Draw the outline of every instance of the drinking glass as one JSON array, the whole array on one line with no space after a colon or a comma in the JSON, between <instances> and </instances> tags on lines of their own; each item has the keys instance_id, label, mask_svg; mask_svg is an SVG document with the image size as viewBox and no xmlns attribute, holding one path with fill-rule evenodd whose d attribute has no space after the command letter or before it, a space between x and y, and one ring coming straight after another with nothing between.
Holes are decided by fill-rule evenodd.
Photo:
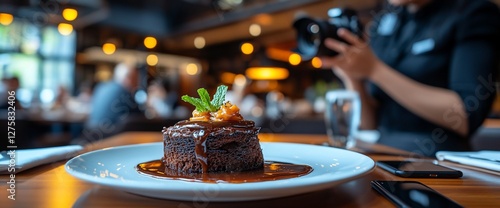
<instances>
[{"instance_id":1,"label":"drinking glass","mask_svg":"<svg viewBox=\"0 0 500 208\"><path fill-rule=\"evenodd\" d=\"M361 111L361 104L359 95L356 91L344 90L333 90L326 93L325 101L326 105L325 112L325 121L328 137L328 142L330 146L347 149L354 147L356 143L355 135L356 135L360 123Z\"/></svg>"}]
</instances>

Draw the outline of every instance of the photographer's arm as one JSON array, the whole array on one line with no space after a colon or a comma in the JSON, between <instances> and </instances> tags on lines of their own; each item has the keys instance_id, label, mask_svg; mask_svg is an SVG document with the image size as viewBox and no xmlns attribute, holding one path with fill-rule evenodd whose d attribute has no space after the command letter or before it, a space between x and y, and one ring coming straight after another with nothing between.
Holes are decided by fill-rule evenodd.
<instances>
[{"instance_id":1,"label":"photographer's arm","mask_svg":"<svg viewBox=\"0 0 500 208\"><path fill-rule=\"evenodd\" d=\"M458 94L452 90L425 85L415 81L407 77L386 65L382 63L378 63L373 67L373 72L369 77L373 82L400 104L412 112L434 123L452 130L465 137L468 133L468 122L465 109L463 102ZM443 115L447 112L451 112L455 114L456 118L460 118L459 122L454 121L450 122L449 118Z\"/></svg>"},{"instance_id":2,"label":"photographer's arm","mask_svg":"<svg viewBox=\"0 0 500 208\"><path fill-rule=\"evenodd\" d=\"M393 69L378 59L373 53L368 45L357 37L345 30L341 29L338 34L352 45L350 45L331 39L325 41L326 46L341 53L340 55L332 58L323 59L324 62L333 66L344 73L353 80L358 80L369 79L400 104L412 112L432 122L455 131L459 134L465 136L468 134L468 122L464 105L459 95L455 91L430 86L419 83L407 77ZM451 110L460 119L459 122L451 122L443 116L444 112L448 112Z\"/></svg>"}]
</instances>

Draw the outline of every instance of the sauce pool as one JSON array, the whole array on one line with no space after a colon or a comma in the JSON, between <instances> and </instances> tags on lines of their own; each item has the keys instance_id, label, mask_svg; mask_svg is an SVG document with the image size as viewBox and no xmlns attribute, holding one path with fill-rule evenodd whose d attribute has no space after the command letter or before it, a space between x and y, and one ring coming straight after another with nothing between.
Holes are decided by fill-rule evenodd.
<instances>
[{"instance_id":1,"label":"sauce pool","mask_svg":"<svg viewBox=\"0 0 500 208\"><path fill-rule=\"evenodd\" d=\"M147 162L141 163L136 166L136 169L139 173L151 176L156 178L189 181L195 182L218 183L237 183L256 182L271 181L284 179L297 178L309 174L313 169L311 166L271 161L265 161L264 168L260 169L238 172L226 172L204 173L189 173L177 172L177 170L173 170L166 168L160 160L154 160Z\"/></svg>"}]
</instances>

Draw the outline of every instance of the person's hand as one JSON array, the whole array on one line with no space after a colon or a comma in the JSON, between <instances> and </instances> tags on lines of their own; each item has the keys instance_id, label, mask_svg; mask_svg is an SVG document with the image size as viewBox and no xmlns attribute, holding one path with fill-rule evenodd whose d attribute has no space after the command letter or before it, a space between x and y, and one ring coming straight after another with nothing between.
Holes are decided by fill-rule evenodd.
<instances>
[{"instance_id":1,"label":"person's hand","mask_svg":"<svg viewBox=\"0 0 500 208\"><path fill-rule=\"evenodd\" d=\"M349 43L349 44L330 38L325 39L325 46L340 53L333 57L322 57L321 59L323 66L332 68L337 75L342 79L348 78L354 80L369 79L376 67L381 62L375 55L367 43L359 38L357 36L345 29L338 29L338 35Z\"/></svg>"}]
</instances>

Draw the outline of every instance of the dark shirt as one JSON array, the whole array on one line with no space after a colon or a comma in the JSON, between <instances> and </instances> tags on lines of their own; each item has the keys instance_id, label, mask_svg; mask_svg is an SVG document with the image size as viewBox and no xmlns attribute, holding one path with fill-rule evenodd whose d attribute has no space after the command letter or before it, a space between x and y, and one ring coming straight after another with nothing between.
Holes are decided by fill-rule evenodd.
<instances>
[{"instance_id":1,"label":"dark shirt","mask_svg":"<svg viewBox=\"0 0 500 208\"><path fill-rule=\"evenodd\" d=\"M467 115L469 134L464 138L450 130L430 122L409 111L394 100L375 85L370 84L370 92L378 101L380 105L378 112L378 123L381 134L380 143L392 146L432 157L438 150L450 150L461 151L470 149L468 139L481 124L489 112L495 93L494 80L499 58L500 22L500 13L496 4L483 0L435 0L414 13L410 13L403 7L388 7L375 19L370 31L370 44L376 55L385 63L411 79L426 85L453 90L458 94L464 103ZM458 126L460 121L459 113L453 112L451 105L449 110L444 111L442 116L453 126ZM410 91L407 96L412 96Z\"/></svg>"},{"instance_id":2,"label":"dark shirt","mask_svg":"<svg viewBox=\"0 0 500 208\"><path fill-rule=\"evenodd\" d=\"M87 123L87 128L100 131L105 135L111 134L121 126L131 114L139 113L138 106L134 100L133 96L129 91L119 84L115 82L106 82L108 83L103 83L97 86L92 97L91 110Z\"/></svg>"}]
</instances>

